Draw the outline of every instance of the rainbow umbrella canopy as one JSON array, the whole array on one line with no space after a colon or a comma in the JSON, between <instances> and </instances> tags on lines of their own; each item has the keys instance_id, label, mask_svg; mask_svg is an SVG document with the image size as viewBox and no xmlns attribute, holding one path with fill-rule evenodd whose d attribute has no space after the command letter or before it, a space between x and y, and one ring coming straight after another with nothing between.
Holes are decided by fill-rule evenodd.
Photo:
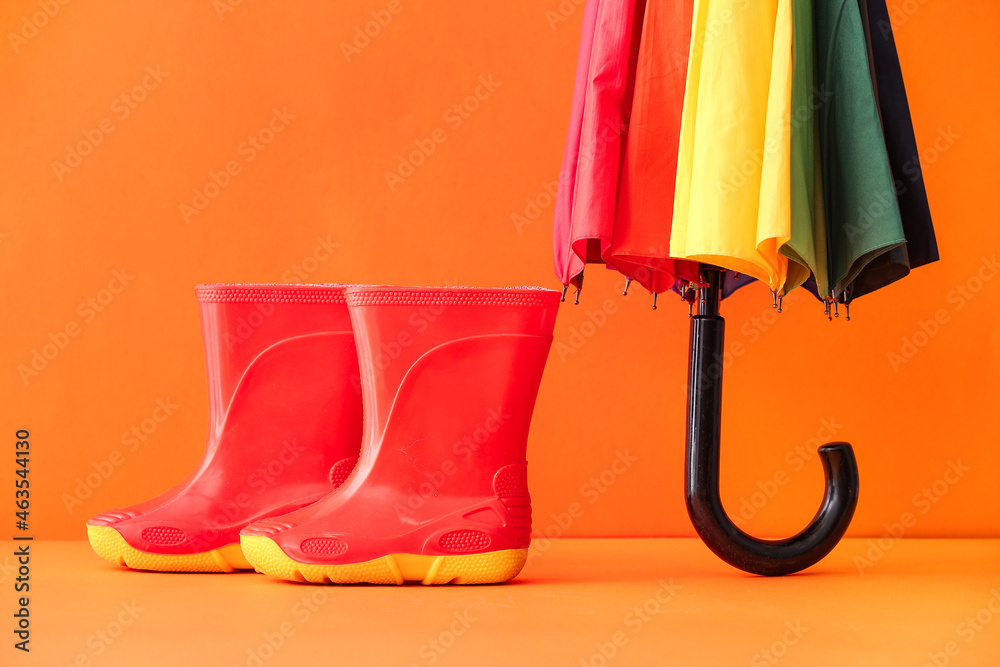
<instances>
[{"instance_id":1,"label":"rainbow umbrella canopy","mask_svg":"<svg viewBox=\"0 0 1000 667\"><path fill-rule=\"evenodd\" d=\"M729 0L589 0L585 6L569 127L554 218L555 273L564 286L580 287L586 263L604 263L655 293L699 285L699 263L723 267L723 297L751 279L764 280L777 298L803 285L826 303L846 303L906 276L910 269L939 259L898 57L884 0L767 0L750 4Z\"/></svg>"},{"instance_id":2,"label":"rainbow umbrella canopy","mask_svg":"<svg viewBox=\"0 0 1000 667\"><path fill-rule=\"evenodd\" d=\"M857 498L857 472L851 447L844 442L820 448L827 474L827 495L812 524L795 537L775 542L755 540L730 523L718 500L718 424L721 417L721 378L706 377L706 355L723 342L724 322L718 312L720 300L753 279L768 284L776 306L793 288L805 287L824 303L827 315L853 300L905 277L910 270L939 258L899 61L884 0L587 0L584 13L574 92L553 225L555 271L565 290L574 285L579 303L585 264L600 263L638 282L655 296L672 289L699 306L692 321L687 474L688 509L699 533L719 556L740 568L764 574L782 574L807 567L827 554L847 529Z\"/></svg>"}]
</instances>

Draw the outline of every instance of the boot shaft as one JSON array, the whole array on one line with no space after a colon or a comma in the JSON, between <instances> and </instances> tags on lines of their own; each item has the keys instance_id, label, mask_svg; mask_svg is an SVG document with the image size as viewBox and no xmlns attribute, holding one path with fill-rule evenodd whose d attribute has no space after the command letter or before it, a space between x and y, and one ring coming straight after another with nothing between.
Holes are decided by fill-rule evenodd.
<instances>
[{"instance_id":1,"label":"boot shaft","mask_svg":"<svg viewBox=\"0 0 1000 667\"><path fill-rule=\"evenodd\" d=\"M366 418L359 468L368 474L356 476L354 484L392 487L396 519L417 524L438 517L444 506L456 511L487 498L518 498L514 504L526 509L525 521L531 521L525 473L527 435L534 404L551 341L559 297L555 291L525 288L500 289L351 287L345 292L358 346Z\"/></svg>"},{"instance_id":2,"label":"boot shaft","mask_svg":"<svg viewBox=\"0 0 1000 667\"><path fill-rule=\"evenodd\" d=\"M350 333L352 328L341 285L220 284L205 284L196 287L208 379L211 432L218 436L226 417L234 392L249 368L268 348L301 336L328 333Z\"/></svg>"},{"instance_id":3,"label":"boot shaft","mask_svg":"<svg viewBox=\"0 0 1000 667\"><path fill-rule=\"evenodd\" d=\"M540 288L437 288L370 286L354 286L344 290L358 346L366 417L366 439L378 440L384 432L389 414L406 377L426 355L423 364L433 364L430 355L441 358L435 367L446 367L461 351L445 349L465 339L464 347L481 357L486 351L475 352L472 348L483 348L503 346L499 338L513 336L532 337L545 349L542 357L523 350L530 358L521 358L517 355L493 359L494 366L484 357L478 362L480 381L497 373L495 385L499 387L513 378L506 374L511 369L519 378L536 378L520 391L510 393L490 407L498 411L510 401L510 408L530 414L552 335L558 304L558 293ZM442 392L455 391L448 398L452 405L461 405L461 383L453 378L439 387ZM496 416L488 411L481 416L483 421Z\"/></svg>"}]
</instances>

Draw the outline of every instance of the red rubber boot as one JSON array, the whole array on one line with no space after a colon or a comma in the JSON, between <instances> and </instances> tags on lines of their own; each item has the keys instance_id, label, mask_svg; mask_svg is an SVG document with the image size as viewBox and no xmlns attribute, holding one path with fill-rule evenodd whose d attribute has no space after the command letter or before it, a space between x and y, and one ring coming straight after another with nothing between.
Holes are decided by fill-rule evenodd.
<instances>
[{"instance_id":1,"label":"red rubber boot","mask_svg":"<svg viewBox=\"0 0 1000 667\"><path fill-rule=\"evenodd\" d=\"M354 287L345 290L359 352L365 409L365 431L359 464L342 486L316 504L285 516L254 523L240 533L245 556L258 571L282 579L320 583L496 583L514 578L524 564L530 539L531 520L525 454L529 423L551 339L559 298L558 292L536 288L503 289Z\"/></svg>"},{"instance_id":2,"label":"red rubber boot","mask_svg":"<svg viewBox=\"0 0 1000 667\"><path fill-rule=\"evenodd\" d=\"M113 563L147 571L224 572L250 568L239 547L239 530L252 521L289 512L323 497L342 482L354 467L362 436L362 411L356 350L343 286L205 285L197 287L208 371L210 420L206 451L196 470L176 487L145 503L97 515L88 521L88 537L96 553Z\"/></svg>"}]
</instances>

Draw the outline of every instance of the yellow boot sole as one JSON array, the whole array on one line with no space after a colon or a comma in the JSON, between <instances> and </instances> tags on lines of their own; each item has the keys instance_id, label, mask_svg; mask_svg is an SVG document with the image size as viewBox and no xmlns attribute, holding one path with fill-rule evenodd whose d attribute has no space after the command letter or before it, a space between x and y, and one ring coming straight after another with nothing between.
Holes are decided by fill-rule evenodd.
<instances>
[{"instance_id":1,"label":"yellow boot sole","mask_svg":"<svg viewBox=\"0 0 1000 667\"><path fill-rule=\"evenodd\" d=\"M528 549L514 549L467 555L443 556L408 554L390 554L370 561L340 565L322 565L303 563L293 560L270 538L263 536L241 536L241 545L246 558L258 572L280 579L305 583L332 584L346 584L363 583L400 585L408 581L429 585L452 584L484 584L505 582L513 578L520 572L527 558Z\"/></svg>"},{"instance_id":2,"label":"yellow boot sole","mask_svg":"<svg viewBox=\"0 0 1000 667\"><path fill-rule=\"evenodd\" d=\"M95 526L87 525L89 542L96 553L104 559L116 565L125 566L133 569L166 572L232 572L238 569L253 569L244 556L239 544L230 544L217 549L193 554L171 555L158 554L141 551L129 545L118 531L111 526Z\"/></svg>"}]
</instances>

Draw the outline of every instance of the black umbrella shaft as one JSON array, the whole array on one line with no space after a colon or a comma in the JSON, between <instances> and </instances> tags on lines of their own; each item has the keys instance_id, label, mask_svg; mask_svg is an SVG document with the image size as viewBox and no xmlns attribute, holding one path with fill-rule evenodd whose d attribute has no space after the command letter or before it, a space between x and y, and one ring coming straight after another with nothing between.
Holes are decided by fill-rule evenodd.
<instances>
[{"instance_id":1,"label":"black umbrella shaft","mask_svg":"<svg viewBox=\"0 0 1000 667\"><path fill-rule=\"evenodd\" d=\"M720 496L720 452L725 321L719 314L721 271L715 268L704 270L699 312L691 321L688 398L688 416L685 487L687 508L694 527L708 547L725 561L742 570L763 575L780 575L799 571L819 561L837 544L849 525L858 500L858 473L852 449L848 443L832 443L819 448L818 455L824 467L827 484L821 507L809 525L795 536L779 540L759 540L740 530L726 515Z\"/></svg>"},{"instance_id":2,"label":"black umbrella shaft","mask_svg":"<svg viewBox=\"0 0 1000 667\"><path fill-rule=\"evenodd\" d=\"M686 472L686 492L689 514L699 534L713 526L727 523L719 498L722 390L725 331L725 320L719 314L721 272L714 270L705 270L702 279L708 285L701 290L698 314L692 318L690 328Z\"/></svg>"}]
</instances>

